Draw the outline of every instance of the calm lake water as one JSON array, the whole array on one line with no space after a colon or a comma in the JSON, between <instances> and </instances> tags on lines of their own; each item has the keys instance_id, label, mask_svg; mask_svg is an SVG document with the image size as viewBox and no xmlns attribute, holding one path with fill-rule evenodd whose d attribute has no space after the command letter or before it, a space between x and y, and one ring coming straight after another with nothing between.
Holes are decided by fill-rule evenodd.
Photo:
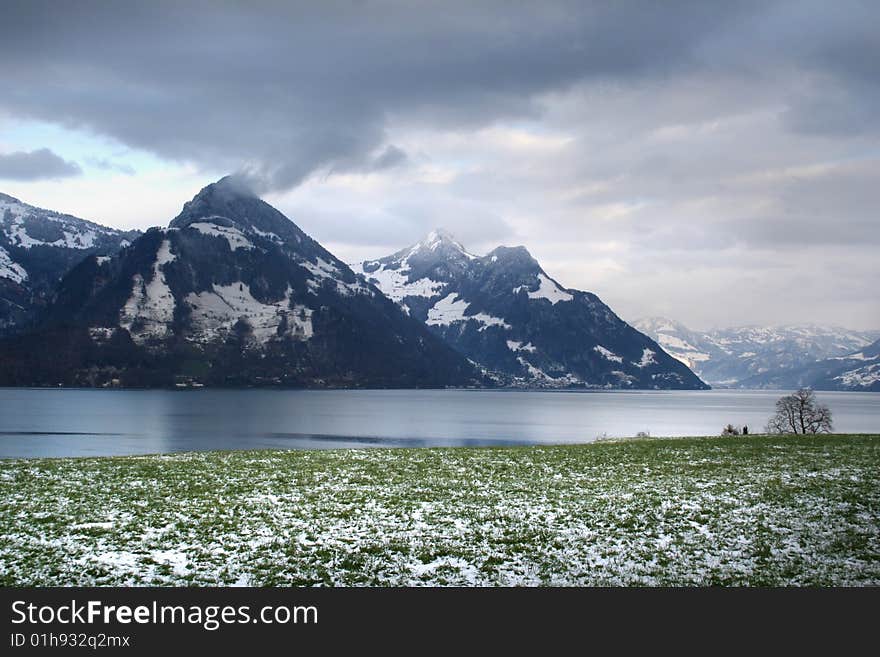
<instances>
[{"instance_id":1,"label":"calm lake water","mask_svg":"<svg viewBox=\"0 0 880 657\"><path fill-rule=\"evenodd\" d=\"M0 457L124 455L219 449L490 445L591 442L598 436L631 436L642 430L658 436L715 435L728 422L760 431L771 414L781 391L588 392L392 390L371 391L215 390L179 391L0 389ZM832 409L836 432L880 432L880 393L827 393L816 393Z\"/></svg>"}]
</instances>

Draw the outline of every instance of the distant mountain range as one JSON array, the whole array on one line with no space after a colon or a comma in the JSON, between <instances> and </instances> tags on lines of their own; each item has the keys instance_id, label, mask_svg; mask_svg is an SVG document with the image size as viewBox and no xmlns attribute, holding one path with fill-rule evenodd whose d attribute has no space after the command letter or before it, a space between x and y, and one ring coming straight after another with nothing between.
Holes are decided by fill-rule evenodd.
<instances>
[{"instance_id":1,"label":"distant mountain range","mask_svg":"<svg viewBox=\"0 0 880 657\"><path fill-rule=\"evenodd\" d=\"M138 237L140 233L136 231L125 232L102 226L76 217L31 206L11 196L0 193L0 337L31 325L37 313L47 305L57 284L70 269L88 255L111 255Z\"/></svg>"},{"instance_id":2,"label":"distant mountain range","mask_svg":"<svg viewBox=\"0 0 880 657\"><path fill-rule=\"evenodd\" d=\"M593 293L564 288L547 274L524 247L499 247L482 257L470 253L449 234L438 228L422 241L386 257L351 266L379 288L402 309L471 360L500 385L558 387L666 389L698 389L708 387L684 365L667 354L656 342L625 323Z\"/></svg>"},{"instance_id":3,"label":"distant mountain range","mask_svg":"<svg viewBox=\"0 0 880 657\"><path fill-rule=\"evenodd\" d=\"M483 378L470 362L395 305L280 213L229 177L204 188L165 229L151 229L113 256L89 256L67 274L36 330L0 343L0 385L156 386L189 385L257 385L373 387L465 386L483 384Z\"/></svg>"},{"instance_id":4,"label":"distant mountain range","mask_svg":"<svg viewBox=\"0 0 880 657\"><path fill-rule=\"evenodd\" d=\"M803 387L809 387L820 390L880 391L880 339L854 353L818 361L790 371L782 370L771 371L748 379L751 388L784 388L791 389Z\"/></svg>"},{"instance_id":5,"label":"distant mountain range","mask_svg":"<svg viewBox=\"0 0 880 657\"><path fill-rule=\"evenodd\" d=\"M791 389L807 386L825 390L876 390L880 375L871 355L876 351L880 331L857 331L836 327L804 326L764 327L745 327L704 331L694 331L677 322L664 318L648 318L634 322L635 326L656 340L666 351L686 364L706 381L716 387Z\"/></svg>"}]
</instances>

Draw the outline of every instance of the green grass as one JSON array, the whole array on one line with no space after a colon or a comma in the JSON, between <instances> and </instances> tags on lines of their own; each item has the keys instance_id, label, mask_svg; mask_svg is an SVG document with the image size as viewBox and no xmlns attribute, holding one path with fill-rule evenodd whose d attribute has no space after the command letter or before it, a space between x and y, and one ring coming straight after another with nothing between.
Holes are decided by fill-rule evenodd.
<instances>
[{"instance_id":1,"label":"green grass","mask_svg":"<svg viewBox=\"0 0 880 657\"><path fill-rule=\"evenodd\" d=\"M653 439L554 447L217 452L140 457L0 461L0 584L6 585L448 585L880 585L880 436L838 436Z\"/></svg>"}]
</instances>

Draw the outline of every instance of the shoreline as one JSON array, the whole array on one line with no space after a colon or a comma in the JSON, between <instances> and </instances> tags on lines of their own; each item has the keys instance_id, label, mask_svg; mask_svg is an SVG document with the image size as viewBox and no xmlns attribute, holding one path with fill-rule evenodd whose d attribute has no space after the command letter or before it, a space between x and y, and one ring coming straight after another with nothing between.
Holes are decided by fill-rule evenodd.
<instances>
[{"instance_id":1,"label":"shoreline","mask_svg":"<svg viewBox=\"0 0 880 657\"><path fill-rule=\"evenodd\" d=\"M775 439L846 438L868 438L880 440L880 432L833 432L818 434L781 434L751 433L746 436L695 435L691 436L619 436L597 437L592 440L583 442L509 443L499 440L500 444L431 446L382 445L373 446L318 448L285 448L281 447L265 448L200 450L107 455L4 457L0 457L0 467L5 463L17 461L54 461L73 460L166 458L180 456L273 453L322 452L369 452L379 450L408 451L444 450L513 450L581 448L596 445L611 445L641 442L686 441L690 440L703 441L722 440L736 442L753 438L771 440ZM327 435L322 437L332 438L337 436Z\"/></svg>"}]
</instances>

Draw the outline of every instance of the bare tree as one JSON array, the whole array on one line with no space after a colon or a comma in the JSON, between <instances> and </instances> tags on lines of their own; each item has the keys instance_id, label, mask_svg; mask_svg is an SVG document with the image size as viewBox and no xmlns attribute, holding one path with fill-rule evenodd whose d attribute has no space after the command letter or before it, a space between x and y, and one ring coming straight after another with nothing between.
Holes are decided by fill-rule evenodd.
<instances>
[{"instance_id":1,"label":"bare tree","mask_svg":"<svg viewBox=\"0 0 880 657\"><path fill-rule=\"evenodd\" d=\"M818 402L813 391L808 388L802 388L794 393L780 398L776 403L776 413L769 421L766 428L767 433L786 434L805 434L828 433L832 432L832 417L830 409L825 405Z\"/></svg>"}]
</instances>

